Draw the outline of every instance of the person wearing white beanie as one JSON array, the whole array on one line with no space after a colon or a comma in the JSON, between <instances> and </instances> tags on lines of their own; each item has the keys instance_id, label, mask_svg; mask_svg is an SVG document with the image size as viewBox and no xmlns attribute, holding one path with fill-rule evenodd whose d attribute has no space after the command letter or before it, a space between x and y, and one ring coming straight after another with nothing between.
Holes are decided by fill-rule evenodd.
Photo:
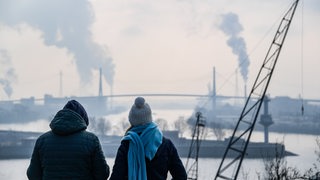
<instances>
[{"instance_id":1,"label":"person wearing white beanie","mask_svg":"<svg viewBox=\"0 0 320 180\"><path fill-rule=\"evenodd\" d=\"M142 125L152 122L152 112L150 107L143 97L137 97L135 100L134 104L133 104L129 113L129 121L131 125L131 126L135 126Z\"/></svg>"},{"instance_id":2,"label":"person wearing white beanie","mask_svg":"<svg viewBox=\"0 0 320 180\"><path fill-rule=\"evenodd\" d=\"M187 180L187 175L185 169L179 156L176 148L170 139L163 137L161 130L158 127L152 120L152 112L150 107L143 97L137 97L134 102L130 110L128 118L131 126L127 131L121 142L120 146L118 149L110 180L166 180L169 171L173 179L178 180Z\"/></svg>"}]
</instances>

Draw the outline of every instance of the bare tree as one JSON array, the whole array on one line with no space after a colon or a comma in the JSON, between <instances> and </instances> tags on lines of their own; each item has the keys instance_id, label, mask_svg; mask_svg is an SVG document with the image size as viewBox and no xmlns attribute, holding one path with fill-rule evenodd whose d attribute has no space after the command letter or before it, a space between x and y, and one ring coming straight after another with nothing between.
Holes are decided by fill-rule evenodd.
<instances>
[{"instance_id":1,"label":"bare tree","mask_svg":"<svg viewBox=\"0 0 320 180\"><path fill-rule=\"evenodd\" d=\"M97 131L95 131L96 123L96 118L94 117L89 117L89 123L88 130L95 132Z\"/></svg>"},{"instance_id":2,"label":"bare tree","mask_svg":"<svg viewBox=\"0 0 320 180\"><path fill-rule=\"evenodd\" d=\"M315 150L315 152L317 156L317 162L320 163L320 136L316 138L316 141L317 147L319 149Z\"/></svg>"},{"instance_id":3,"label":"bare tree","mask_svg":"<svg viewBox=\"0 0 320 180\"><path fill-rule=\"evenodd\" d=\"M168 130L168 124L166 120L161 118L159 118L155 120L155 123L158 124L159 128L162 130Z\"/></svg>"},{"instance_id":4,"label":"bare tree","mask_svg":"<svg viewBox=\"0 0 320 180\"><path fill-rule=\"evenodd\" d=\"M111 123L106 119L102 117L98 118L98 121L96 129L97 129L98 134L104 135L110 131L111 129Z\"/></svg>"},{"instance_id":5,"label":"bare tree","mask_svg":"<svg viewBox=\"0 0 320 180\"><path fill-rule=\"evenodd\" d=\"M183 116L180 116L174 123L174 128L178 130L180 138L182 135L183 137L183 133L187 130L189 125L187 123Z\"/></svg>"},{"instance_id":6,"label":"bare tree","mask_svg":"<svg viewBox=\"0 0 320 180\"><path fill-rule=\"evenodd\" d=\"M265 175L264 179L271 180L288 180L301 179L302 176L301 175L297 168L288 166L287 163L285 156L285 152L284 149L277 149L278 146L276 146L275 153L275 157L267 157L262 160L264 160L265 170ZM285 146L280 146L283 147Z\"/></svg>"},{"instance_id":7,"label":"bare tree","mask_svg":"<svg viewBox=\"0 0 320 180\"><path fill-rule=\"evenodd\" d=\"M264 159L265 170L266 176L265 174L265 179L272 180L290 180L299 179L316 180L320 180L320 170L319 166L320 162L320 137L317 137L316 140L317 150L316 148L315 153L317 156L317 162L313 164L313 167L309 169L303 174L301 174L299 170L297 168L288 166L284 154L281 154L285 152L285 151L280 150L276 149L276 156L273 158Z\"/></svg>"},{"instance_id":8,"label":"bare tree","mask_svg":"<svg viewBox=\"0 0 320 180\"><path fill-rule=\"evenodd\" d=\"M320 164L320 137L317 137L315 141L316 141L317 150L316 148L315 153L317 155L317 159L316 161L318 162L314 163L313 162L313 167L309 169L305 172L304 177L308 178L310 180L320 180L320 166L319 168Z\"/></svg>"},{"instance_id":9,"label":"bare tree","mask_svg":"<svg viewBox=\"0 0 320 180\"><path fill-rule=\"evenodd\" d=\"M223 140L223 138L224 138L226 134L222 127L221 128L221 124L213 122L211 122L210 125L210 127L215 135L218 141L219 140Z\"/></svg>"},{"instance_id":10,"label":"bare tree","mask_svg":"<svg viewBox=\"0 0 320 180\"><path fill-rule=\"evenodd\" d=\"M90 118L90 124L89 129L94 132L98 134L99 135L104 135L108 133L111 130L111 126L110 122L103 117L101 117L97 119L95 117L91 117L93 118Z\"/></svg>"},{"instance_id":11,"label":"bare tree","mask_svg":"<svg viewBox=\"0 0 320 180\"><path fill-rule=\"evenodd\" d=\"M120 126L121 124L122 131L124 132L123 135L125 133L130 126L130 124L127 119L123 118L121 121Z\"/></svg>"}]
</instances>

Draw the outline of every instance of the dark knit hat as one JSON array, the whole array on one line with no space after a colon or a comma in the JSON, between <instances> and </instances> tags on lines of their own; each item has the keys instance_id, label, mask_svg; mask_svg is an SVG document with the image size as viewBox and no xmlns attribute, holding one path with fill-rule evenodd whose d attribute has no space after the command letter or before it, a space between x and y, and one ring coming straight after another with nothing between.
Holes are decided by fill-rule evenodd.
<instances>
[{"instance_id":1,"label":"dark knit hat","mask_svg":"<svg viewBox=\"0 0 320 180\"><path fill-rule=\"evenodd\" d=\"M68 101L66 105L65 105L63 109L68 109L73 111L79 114L84 120L87 125L89 125L89 120L85 109L84 108L78 101L74 100L69 100L71 101Z\"/></svg>"},{"instance_id":2,"label":"dark knit hat","mask_svg":"<svg viewBox=\"0 0 320 180\"><path fill-rule=\"evenodd\" d=\"M135 126L147 124L147 123L152 122L152 112L150 107L146 102L145 104L145 99L142 97L137 97L135 100L134 104L133 104L129 113L129 121L132 126Z\"/></svg>"}]
</instances>

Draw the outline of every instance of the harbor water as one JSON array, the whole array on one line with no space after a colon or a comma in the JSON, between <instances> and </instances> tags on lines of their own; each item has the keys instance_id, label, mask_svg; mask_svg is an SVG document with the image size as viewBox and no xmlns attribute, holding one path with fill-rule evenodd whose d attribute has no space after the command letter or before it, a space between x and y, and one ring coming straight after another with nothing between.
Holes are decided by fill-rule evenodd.
<instances>
[{"instance_id":1,"label":"harbor water","mask_svg":"<svg viewBox=\"0 0 320 180\"><path fill-rule=\"evenodd\" d=\"M317 156L315 152L317 150L316 140L317 136L313 135L292 134L276 133L269 133L269 142L283 142L285 145L287 150L298 155L296 156L290 156L286 157L287 165L288 166L297 168L300 172L304 173L308 169L313 167L313 163L317 163ZM26 170L29 164L29 159L14 159L10 160L0 160L0 179L17 180L23 180L27 179L26 174ZM201 180L213 179L221 161L221 158L199 158L198 163L199 166L198 179ZM244 159L239 176L245 175L247 179L257 179L258 174L261 176L264 172L264 164L263 159ZM173 128L171 121L175 121L180 117L186 117L190 116L191 110L153 110L154 119L161 118L169 121L169 130ZM1 127L0 129L4 129L32 131L48 131L48 122L44 121L38 121L31 123L21 125L17 124L6 125ZM253 132L251 141L259 142L263 141L263 132ZM127 111L117 115L113 115L107 118L115 119L112 121L115 122L120 119L126 119L127 115ZM105 157L111 169L114 162L114 157ZM182 158L184 165L187 159L188 158Z\"/></svg>"}]
</instances>

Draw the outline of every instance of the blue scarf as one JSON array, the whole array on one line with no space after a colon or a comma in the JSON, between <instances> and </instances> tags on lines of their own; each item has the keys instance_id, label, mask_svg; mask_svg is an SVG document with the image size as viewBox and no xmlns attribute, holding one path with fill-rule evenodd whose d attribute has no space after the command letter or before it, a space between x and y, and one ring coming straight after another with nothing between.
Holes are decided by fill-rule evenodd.
<instances>
[{"instance_id":1,"label":"blue scarf","mask_svg":"<svg viewBox=\"0 0 320 180\"><path fill-rule=\"evenodd\" d=\"M126 134L122 140L128 140L130 141L128 153L128 180L147 180L147 175L146 168L145 157L152 160L162 142L162 137L163 137L162 133L159 129L155 123L152 122L145 125L137 126L132 127Z\"/></svg>"}]
</instances>

